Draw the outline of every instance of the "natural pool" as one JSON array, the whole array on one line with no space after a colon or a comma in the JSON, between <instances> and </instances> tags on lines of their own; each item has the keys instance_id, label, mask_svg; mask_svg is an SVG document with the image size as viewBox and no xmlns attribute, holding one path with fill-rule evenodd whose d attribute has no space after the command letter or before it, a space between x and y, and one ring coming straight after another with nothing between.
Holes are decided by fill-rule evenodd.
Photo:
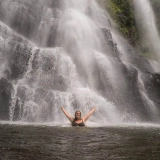
<instances>
[{"instance_id":1,"label":"natural pool","mask_svg":"<svg viewBox=\"0 0 160 160\"><path fill-rule=\"evenodd\" d=\"M53 126L31 125L0 124L0 160L67 160L65 159L74 160L113 160L117 159L134 160L160 160L160 127L156 126L120 126L92 127L67 127Z\"/></svg>"}]
</instances>

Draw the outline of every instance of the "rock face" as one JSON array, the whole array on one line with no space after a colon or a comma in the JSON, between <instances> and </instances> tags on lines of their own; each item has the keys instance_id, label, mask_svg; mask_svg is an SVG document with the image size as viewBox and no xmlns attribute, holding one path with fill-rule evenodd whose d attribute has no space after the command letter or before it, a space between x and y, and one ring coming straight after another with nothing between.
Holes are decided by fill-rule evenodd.
<instances>
[{"instance_id":1,"label":"rock face","mask_svg":"<svg viewBox=\"0 0 160 160\"><path fill-rule=\"evenodd\" d=\"M33 0L27 1L28 0L20 1L14 1L8 0L10 1L1 0L0 5L0 18L2 22L6 24L10 27L16 32L37 44L38 46L43 47L51 47L55 46L55 40L57 24L57 19L59 16L58 8L59 8L61 1L59 0L58 1L52 0L48 0L44 2L37 2ZM51 25L48 19L52 18L54 22ZM48 32L49 33L45 36L44 37L44 32ZM46 6L54 8L53 9L47 8L48 7ZM37 3L37 5L34 4Z\"/></svg>"},{"instance_id":2,"label":"rock face","mask_svg":"<svg viewBox=\"0 0 160 160\"><path fill-rule=\"evenodd\" d=\"M128 106L127 109L130 113L131 112L136 115L137 110L138 111L140 115L142 121L154 120L155 121L158 119L154 118L156 119L150 117L150 110L145 107L149 105L151 106L153 104L147 104L146 100L143 100L147 97L144 97L143 92L147 92L145 93L152 101L154 98L155 106L158 110L156 111L159 112L159 96L160 98L159 91L160 88L159 83L159 74L155 73L152 72L154 72L148 60L140 56L135 52L131 46L127 45L126 48L128 52L129 64L125 64L121 59L121 54L112 38L112 36L109 30L103 29L103 31L106 37L107 45L109 45L108 48L110 48L111 52L114 57L114 60L116 57L116 63L118 72L122 72L125 76L119 80L122 85L122 81L124 81L126 85L123 86L124 88L121 92L120 96L118 91L117 93L111 86L109 87L104 86L102 87L108 89L105 92L107 98L115 103L119 106ZM139 74L141 74L141 78L140 76ZM145 86L144 88L142 87Z\"/></svg>"},{"instance_id":3,"label":"rock face","mask_svg":"<svg viewBox=\"0 0 160 160\"><path fill-rule=\"evenodd\" d=\"M100 109L95 118L107 122L113 122L117 117L117 122L147 121L158 122L160 118L160 77L159 73L155 73L149 61L138 55L136 51L119 35L114 31L108 18L103 19L107 15L99 9L94 1L87 2L66 0L65 2L61 0L49 0L45 1L27 0L0 0L0 84L0 120L27 121L32 122L65 121L58 106L65 105L72 113L74 109L79 109L83 112L89 111L94 105ZM77 5L83 8L76 7L78 2L84 5ZM67 7L72 6L72 8Z\"/></svg>"},{"instance_id":4,"label":"rock face","mask_svg":"<svg viewBox=\"0 0 160 160\"><path fill-rule=\"evenodd\" d=\"M9 108L11 100L11 95L13 91L13 87L11 83L7 80L4 78L0 78L0 119L3 120L9 120L9 112L10 114Z\"/></svg>"},{"instance_id":5,"label":"rock face","mask_svg":"<svg viewBox=\"0 0 160 160\"><path fill-rule=\"evenodd\" d=\"M145 86L146 84L146 88L148 92L148 93L153 101L157 104L155 105L160 106L160 73L150 73L147 78L146 82Z\"/></svg>"},{"instance_id":6,"label":"rock face","mask_svg":"<svg viewBox=\"0 0 160 160\"><path fill-rule=\"evenodd\" d=\"M124 1L122 0L118 1L114 0L104 0L104 4L103 4L108 10L111 14L112 18L115 20L118 25L119 26L117 26L119 30L130 42L132 44L135 46L139 43L139 36L140 36L138 32L136 31L138 30L137 27L134 16L134 6L133 8L132 0L128 0Z\"/></svg>"},{"instance_id":7,"label":"rock face","mask_svg":"<svg viewBox=\"0 0 160 160\"><path fill-rule=\"evenodd\" d=\"M12 79L17 79L22 78L22 77L26 71L27 71L28 67L29 60L31 57L32 52L30 51L33 50L26 45L21 44L17 44L13 52L11 57L10 58L9 62L9 66L11 74L11 75L8 76Z\"/></svg>"}]
</instances>

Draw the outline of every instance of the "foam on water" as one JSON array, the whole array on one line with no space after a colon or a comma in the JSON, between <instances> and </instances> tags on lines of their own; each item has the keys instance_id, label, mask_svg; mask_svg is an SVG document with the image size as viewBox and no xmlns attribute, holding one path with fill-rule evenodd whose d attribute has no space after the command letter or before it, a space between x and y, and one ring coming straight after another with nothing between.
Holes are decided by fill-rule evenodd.
<instances>
[{"instance_id":1,"label":"foam on water","mask_svg":"<svg viewBox=\"0 0 160 160\"><path fill-rule=\"evenodd\" d=\"M159 124L151 123L115 123L117 124L113 123L109 123L101 124L92 122L88 122L84 124L86 124L86 127L93 128L134 128L141 129L139 128L146 129L144 128L149 129L155 128L160 129L160 125ZM54 122L44 123L45 122L41 123L25 122L19 121L15 122L7 121L0 121L0 125L12 125L25 126L42 127L58 127L62 128L66 127L64 128L72 127L70 123L62 123L56 122L52 123Z\"/></svg>"}]
</instances>

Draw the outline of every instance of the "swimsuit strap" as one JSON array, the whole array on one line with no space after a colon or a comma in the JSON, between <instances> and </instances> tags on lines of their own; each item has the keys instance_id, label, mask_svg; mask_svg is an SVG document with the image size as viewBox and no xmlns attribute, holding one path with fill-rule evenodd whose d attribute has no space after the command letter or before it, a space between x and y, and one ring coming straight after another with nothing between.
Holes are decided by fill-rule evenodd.
<instances>
[{"instance_id":1,"label":"swimsuit strap","mask_svg":"<svg viewBox=\"0 0 160 160\"><path fill-rule=\"evenodd\" d=\"M81 123L76 123L75 120L75 118L72 123L72 126L85 126L84 121L83 123L83 118Z\"/></svg>"}]
</instances>

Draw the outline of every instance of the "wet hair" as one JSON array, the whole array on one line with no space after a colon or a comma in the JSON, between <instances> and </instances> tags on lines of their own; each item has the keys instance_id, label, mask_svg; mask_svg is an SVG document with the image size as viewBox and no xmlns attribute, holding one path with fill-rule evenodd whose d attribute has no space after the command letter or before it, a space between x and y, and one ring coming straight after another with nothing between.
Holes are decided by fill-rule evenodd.
<instances>
[{"instance_id":1,"label":"wet hair","mask_svg":"<svg viewBox=\"0 0 160 160\"><path fill-rule=\"evenodd\" d=\"M74 120L77 120L76 115L77 112L80 112L80 117L81 115L81 113L78 109L75 113L75 117Z\"/></svg>"}]
</instances>

